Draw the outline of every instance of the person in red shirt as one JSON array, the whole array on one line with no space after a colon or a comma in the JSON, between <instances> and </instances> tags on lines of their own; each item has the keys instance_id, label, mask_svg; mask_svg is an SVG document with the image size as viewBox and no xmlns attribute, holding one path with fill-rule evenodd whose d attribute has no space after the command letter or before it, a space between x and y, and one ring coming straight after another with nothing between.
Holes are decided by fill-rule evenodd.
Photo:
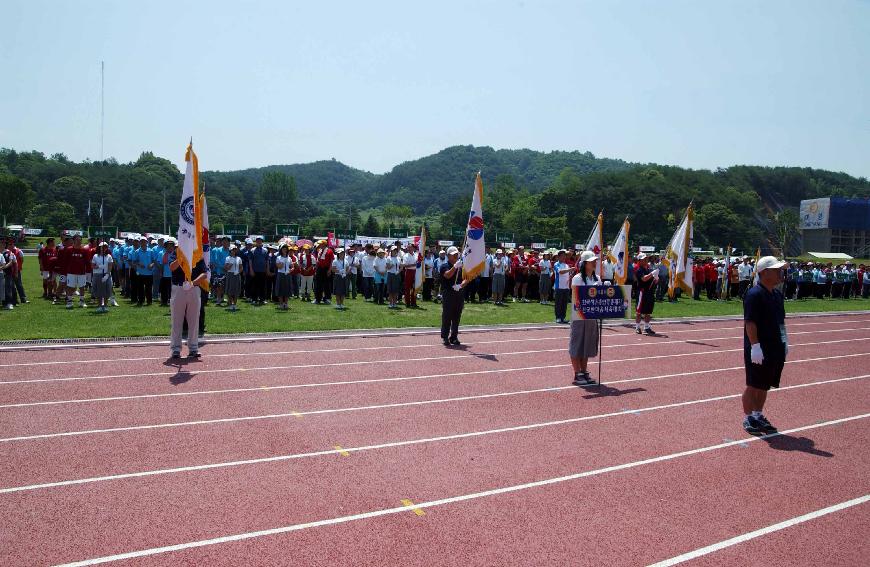
<instances>
[{"instance_id":1,"label":"person in red shirt","mask_svg":"<svg viewBox=\"0 0 870 567\"><path fill-rule=\"evenodd\" d=\"M311 301L311 294L313 291L313 283L316 270L316 259L311 250L311 245L306 242L303 246L298 258L298 266L301 273L301 282L299 295L302 300L307 302Z\"/></svg>"},{"instance_id":2,"label":"person in red shirt","mask_svg":"<svg viewBox=\"0 0 870 567\"><path fill-rule=\"evenodd\" d=\"M85 302L86 274L88 273L89 255L88 250L81 245L81 236L76 235L73 239L73 243L66 255L66 269L67 273L66 282L66 309L73 309L73 295L77 290L80 296L79 301L80 307L85 307Z\"/></svg>"},{"instance_id":3,"label":"person in red shirt","mask_svg":"<svg viewBox=\"0 0 870 567\"><path fill-rule=\"evenodd\" d=\"M23 253L15 244L15 240L12 236L7 239L7 253L16 259L16 269L13 281L12 292L13 294L17 293L20 303L29 303L26 297L26 293L23 286L22 277L22 273L24 257Z\"/></svg>"},{"instance_id":4,"label":"person in red shirt","mask_svg":"<svg viewBox=\"0 0 870 567\"><path fill-rule=\"evenodd\" d=\"M704 267L705 273L705 281L708 300L716 300L716 289L718 278L718 273L717 268L712 258L708 258Z\"/></svg>"},{"instance_id":5,"label":"person in red shirt","mask_svg":"<svg viewBox=\"0 0 870 567\"><path fill-rule=\"evenodd\" d=\"M705 265L701 262L697 263L693 263L693 300L700 300L701 289L705 287L706 275Z\"/></svg>"},{"instance_id":6,"label":"person in red shirt","mask_svg":"<svg viewBox=\"0 0 870 567\"><path fill-rule=\"evenodd\" d=\"M526 298L527 284L527 277L528 263L523 245L518 247L516 254L511 258L511 269L514 280L514 296L513 301L529 302Z\"/></svg>"},{"instance_id":7,"label":"person in red shirt","mask_svg":"<svg viewBox=\"0 0 870 567\"><path fill-rule=\"evenodd\" d=\"M331 283L330 276L334 254L333 250L328 247L326 240L319 240L317 243L316 255L316 266L314 282L315 305L323 303L327 305L331 303Z\"/></svg>"},{"instance_id":8,"label":"person in red shirt","mask_svg":"<svg viewBox=\"0 0 870 567\"><path fill-rule=\"evenodd\" d=\"M38 256L43 286L43 298L48 299L55 299L55 268L58 250L55 244L55 238L48 238L44 247L39 251Z\"/></svg>"}]
</instances>

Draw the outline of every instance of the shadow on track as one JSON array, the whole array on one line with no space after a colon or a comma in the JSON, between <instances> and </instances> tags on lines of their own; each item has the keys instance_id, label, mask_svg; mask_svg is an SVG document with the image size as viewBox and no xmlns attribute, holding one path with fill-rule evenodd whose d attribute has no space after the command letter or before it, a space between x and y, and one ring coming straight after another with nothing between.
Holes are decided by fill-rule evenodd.
<instances>
[{"instance_id":1,"label":"shadow on track","mask_svg":"<svg viewBox=\"0 0 870 567\"><path fill-rule=\"evenodd\" d=\"M181 385L191 380L196 374L183 369L186 365L200 362L200 359L192 358L171 359L171 358L166 360L163 364L165 366L176 369L176 373L168 379L172 385Z\"/></svg>"},{"instance_id":2,"label":"shadow on track","mask_svg":"<svg viewBox=\"0 0 870 567\"><path fill-rule=\"evenodd\" d=\"M834 456L832 453L815 448L815 443L812 439L805 437L796 437L784 434L781 434L763 438L763 441L767 443L773 449L785 451L796 451L822 457L830 458Z\"/></svg>"},{"instance_id":3,"label":"shadow on track","mask_svg":"<svg viewBox=\"0 0 870 567\"><path fill-rule=\"evenodd\" d=\"M647 391L643 388L633 388L622 390L602 384L603 385L591 384L593 385L580 386L583 390L590 392L590 395L581 396L585 399L594 399L608 397L616 397L624 395Z\"/></svg>"}]
</instances>

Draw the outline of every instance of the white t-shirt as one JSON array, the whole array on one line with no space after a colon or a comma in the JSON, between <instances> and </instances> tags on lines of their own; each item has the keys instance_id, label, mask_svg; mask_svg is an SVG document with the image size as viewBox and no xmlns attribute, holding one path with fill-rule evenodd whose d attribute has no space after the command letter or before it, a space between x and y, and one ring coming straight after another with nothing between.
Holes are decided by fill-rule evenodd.
<instances>
[{"instance_id":1,"label":"white t-shirt","mask_svg":"<svg viewBox=\"0 0 870 567\"><path fill-rule=\"evenodd\" d=\"M362 274L364 278L373 278L375 273L375 262L377 259L377 255L371 255L365 254L361 261Z\"/></svg>"},{"instance_id":2,"label":"white t-shirt","mask_svg":"<svg viewBox=\"0 0 870 567\"><path fill-rule=\"evenodd\" d=\"M751 265L745 264L740 264L738 268L738 276L739 280L747 280L751 279L753 268Z\"/></svg>"},{"instance_id":3,"label":"white t-shirt","mask_svg":"<svg viewBox=\"0 0 870 567\"><path fill-rule=\"evenodd\" d=\"M349 267L350 273L356 275L358 270L358 266L360 265L360 255L356 253L351 254L346 254L346 260Z\"/></svg>"},{"instance_id":4,"label":"white t-shirt","mask_svg":"<svg viewBox=\"0 0 870 567\"><path fill-rule=\"evenodd\" d=\"M554 269L556 273L557 278L557 282L556 289L569 289L570 275L570 266L566 263L555 262ZM561 270L568 270L561 274Z\"/></svg>"},{"instance_id":5,"label":"white t-shirt","mask_svg":"<svg viewBox=\"0 0 870 567\"><path fill-rule=\"evenodd\" d=\"M376 272L380 274L385 274L387 271L387 258L383 257L376 257L373 263L373 267Z\"/></svg>"},{"instance_id":6,"label":"white t-shirt","mask_svg":"<svg viewBox=\"0 0 870 567\"><path fill-rule=\"evenodd\" d=\"M538 264L540 269L540 273L542 276L546 276L550 275L551 271L551 264L550 260L542 260Z\"/></svg>"},{"instance_id":7,"label":"white t-shirt","mask_svg":"<svg viewBox=\"0 0 870 567\"><path fill-rule=\"evenodd\" d=\"M241 257L237 256L228 256L225 262L224 267L226 273L231 274L238 275L241 269L242 261Z\"/></svg>"},{"instance_id":8,"label":"white t-shirt","mask_svg":"<svg viewBox=\"0 0 870 567\"><path fill-rule=\"evenodd\" d=\"M423 263L424 269L424 277L428 279L433 278L434 262L434 257L430 256L428 257L424 257Z\"/></svg>"},{"instance_id":9,"label":"white t-shirt","mask_svg":"<svg viewBox=\"0 0 870 567\"><path fill-rule=\"evenodd\" d=\"M490 254L485 254L485 260L484 269L482 273L481 272L481 277L488 278L492 273L492 265L494 257Z\"/></svg>"},{"instance_id":10,"label":"white t-shirt","mask_svg":"<svg viewBox=\"0 0 870 567\"><path fill-rule=\"evenodd\" d=\"M418 254L409 252L404 254L402 262L405 267L412 269L416 269Z\"/></svg>"},{"instance_id":11,"label":"white t-shirt","mask_svg":"<svg viewBox=\"0 0 870 567\"><path fill-rule=\"evenodd\" d=\"M402 258L399 256L391 256L386 258L387 264L387 272L394 274L398 274L402 263Z\"/></svg>"},{"instance_id":12,"label":"white t-shirt","mask_svg":"<svg viewBox=\"0 0 870 567\"><path fill-rule=\"evenodd\" d=\"M575 308L573 300L573 288L585 285L597 285L601 284L601 280L594 272L593 275L588 277L584 280L583 276L578 273L571 278L572 295L572 299L569 301L571 314L571 321L582 320Z\"/></svg>"},{"instance_id":13,"label":"white t-shirt","mask_svg":"<svg viewBox=\"0 0 870 567\"><path fill-rule=\"evenodd\" d=\"M92 257L92 273L95 275L102 275L110 272L113 261L112 256L108 254L104 256L97 254Z\"/></svg>"},{"instance_id":14,"label":"white t-shirt","mask_svg":"<svg viewBox=\"0 0 870 567\"><path fill-rule=\"evenodd\" d=\"M346 277L348 265L346 260L335 259L332 263L333 272L343 278Z\"/></svg>"},{"instance_id":15,"label":"white t-shirt","mask_svg":"<svg viewBox=\"0 0 870 567\"><path fill-rule=\"evenodd\" d=\"M292 268L293 261L290 257L276 256L276 267L277 273L284 274L288 274Z\"/></svg>"},{"instance_id":16,"label":"white t-shirt","mask_svg":"<svg viewBox=\"0 0 870 567\"><path fill-rule=\"evenodd\" d=\"M505 275L506 271L506 267L508 263L508 259L503 256L501 258L497 257L493 258L492 263L492 274L495 275L496 274Z\"/></svg>"},{"instance_id":17,"label":"white t-shirt","mask_svg":"<svg viewBox=\"0 0 870 567\"><path fill-rule=\"evenodd\" d=\"M605 260L602 266L602 272L604 279L612 281L614 276L615 265L609 260Z\"/></svg>"}]
</instances>

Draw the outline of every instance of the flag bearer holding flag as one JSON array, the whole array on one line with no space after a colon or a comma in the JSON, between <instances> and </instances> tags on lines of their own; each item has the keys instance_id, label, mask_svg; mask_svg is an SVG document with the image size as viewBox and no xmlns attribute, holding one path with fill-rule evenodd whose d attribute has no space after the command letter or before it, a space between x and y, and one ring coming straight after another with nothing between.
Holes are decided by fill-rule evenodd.
<instances>
[{"instance_id":1,"label":"flag bearer holding flag","mask_svg":"<svg viewBox=\"0 0 870 567\"><path fill-rule=\"evenodd\" d=\"M480 275L485 265L485 249L484 228L482 212L483 188L480 171L477 174L461 260L459 258L459 250L452 246L447 250L447 261L439 264L439 275L442 298L442 321L441 336L445 346L460 345L458 338L458 328L464 304L464 287ZM461 283L455 283L461 270L462 277Z\"/></svg>"},{"instance_id":2,"label":"flag bearer holding flag","mask_svg":"<svg viewBox=\"0 0 870 567\"><path fill-rule=\"evenodd\" d=\"M201 301L199 286L207 283L207 268L202 258L202 223L201 212L197 196L198 186L198 162L191 143L187 149L185 159L187 164L185 174L179 214L178 243L176 248L167 259L170 265L172 287L170 303L172 327L170 345L172 358L180 358L182 343L182 332L185 321L188 328L188 337L187 341L190 358L199 358L199 321Z\"/></svg>"}]
</instances>

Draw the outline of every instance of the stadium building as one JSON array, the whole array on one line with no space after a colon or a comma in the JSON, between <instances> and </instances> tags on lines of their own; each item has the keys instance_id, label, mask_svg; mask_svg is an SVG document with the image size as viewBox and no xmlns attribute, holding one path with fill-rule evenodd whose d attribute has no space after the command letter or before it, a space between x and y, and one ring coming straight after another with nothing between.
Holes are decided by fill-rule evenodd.
<instances>
[{"instance_id":1,"label":"stadium building","mask_svg":"<svg viewBox=\"0 0 870 567\"><path fill-rule=\"evenodd\" d=\"M834 197L801 200L799 228L802 234L802 255L811 252L841 253L856 257L870 257L870 201L863 199L851 199Z\"/></svg>"}]
</instances>

